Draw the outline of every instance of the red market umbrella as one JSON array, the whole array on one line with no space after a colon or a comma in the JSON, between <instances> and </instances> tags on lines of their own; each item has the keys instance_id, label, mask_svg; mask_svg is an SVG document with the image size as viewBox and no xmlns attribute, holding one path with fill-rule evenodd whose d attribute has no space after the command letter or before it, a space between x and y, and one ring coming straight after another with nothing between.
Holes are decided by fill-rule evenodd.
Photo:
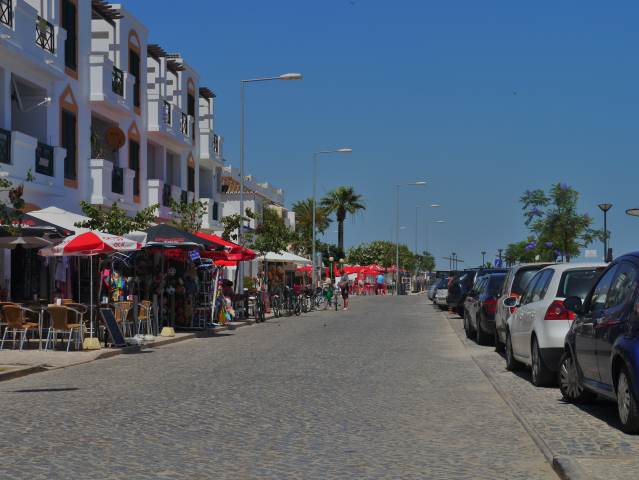
<instances>
[{"instance_id":1,"label":"red market umbrella","mask_svg":"<svg viewBox=\"0 0 639 480\"><path fill-rule=\"evenodd\" d=\"M221 254L210 257L214 259L238 261L254 260L257 256L257 253L247 248L233 242L228 241L216 235L202 232L196 232L195 234L197 237L212 243L217 244L225 248L227 251L219 252L215 252Z\"/></svg>"},{"instance_id":2,"label":"red market umbrella","mask_svg":"<svg viewBox=\"0 0 639 480\"><path fill-rule=\"evenodd\" d=\"M57 245L40 249L38 253L43 256L91 256L102 254L117 252L128 252L138 250L142 247L139 242L115 235L99 232L90 231L83 233L77 234L66 238ZM91 338L93 334L93 280L90 284L91 308L90 321L91 319ZM91 279L93 275L93 260L90 263Z\"/></svg>"}]
</instances>

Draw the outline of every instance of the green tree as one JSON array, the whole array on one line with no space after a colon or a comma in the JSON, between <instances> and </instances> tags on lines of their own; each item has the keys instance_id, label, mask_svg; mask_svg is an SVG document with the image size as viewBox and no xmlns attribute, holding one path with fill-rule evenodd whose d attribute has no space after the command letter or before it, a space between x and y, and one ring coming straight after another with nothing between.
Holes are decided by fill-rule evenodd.
<instances>
[{"instance_id":1,"label":"green tree","mask_svg":"<svg viewBox=\"0 0 639 480\"><path fill-rule=\"evenodd\" d=\"M83 214L90 218L84 221L75 223L75 227L86 228L116 235L124 235L136 230L143 231L147 230L154 222L156 218L156 212L159 207L157 203L139 211L132 217L128 216L126 211L118 206L117 203L113 203L111 207L107 208L81 200L80 204Z\"/></svg>"},{"instance_id":2,"label":"green tree","mask_svg":"<svg viewBox=\"0 0 639 480\"><path fill-rule=\"evenodd\" d=\"M585 248L595 240L603 238L604 232L590 228L594 220L587 214L581 214L577 212L579 193L564 183L557 183L552 186L548 193L540 189L525 192L520 199L524 213L525 223L535 237L535 247L545 247L550 251L555 250L557 255L569 262L571 257L579 255L581 248Z\"/></svg>"},{"instance_id":3,"label":"green tree","mask_svg":"<svg viewBox=\"0 0 639 480\"><path fill-rule=\"evenodd\" d=\"M363 265L378 264L388 268L396 263L396 244L392 242L382 240L378 240L368 243L363 243L349 249L347 259L348 263ZM404 244L399 244L399 255L400 267L409 270L419 269L432 271L435 267L435 261L433 256L428 252L422 252L422 254L416 255Z\"/></svg>"},{"instance_id":4,"label":"green tree","mask_svg":"<svg viewBox=\"0 0 639 480\"><path fill-rule=\"evenodd\" d=\"M222 235L221 235L224 240L238 242L238 233L241 221L246 222L256 218L250 208L246 208L244 218L237 214L228 215L220 219L224 227ZM243 234L244 237L242 241L243 245L250 243L252 236L252 232L244 229Z\"/></svg>"},{"instance_id":5,"label":"green tree","mask_svg":"<svg viewBox=\"0 0 639 480\"><path fill-rule=\"evenodd\" d=\"M295 237L293 241L293 249L298 253L304 255L308 255L312 253L312 227L313 199L309 198L294 203L292 209L294 211L296 220ZM316 206L316 224L317 232L324 233L328 228L332 220L328 211L320 206ZM316 249L318 244L316 238Z\"/></svg>"},{"instance_id":6,"label":"green tree","mask_svg":"<svg viewBox=\"0 0 639 480\"><path fill-rule=\"evenodd\" d=\"M278 212L270 208L265 208L263 212L263 216L262 220L255 230L252 240L250 244L251 248L263 255L268 252L280 253L287 250L288 246L292 239L292 231L286 226L282 217Z\"/></svg>"},{"instance_id":7,"label":"green tree","mask_svg":"<svg viewBox=\"0 0 639 480\"><path fill-rule=\"evenodd\" d=\"M347 214L354 215L366 208L363 202L362 195L355 193L353 187L347 186L341 186L331 191L320 202L321 206L329 213L335 213L337 224L338 222L338 248L344 252L344 224Z\"/></svg>"},{"instance_id":8,"label":"green tree","mask_svg":"<svg viewBox=\"0 0 639 480\"><path fill-rule=\"evenodd\" d=\"M174 222L178 228L191 233L197 232L201 229L203 216L207 213L207 208L205 203L199 200L194 200L191 202L177 202L171 198L170 203L170 207L174 214L175 218Z\"/></svg>"}]
</instances>

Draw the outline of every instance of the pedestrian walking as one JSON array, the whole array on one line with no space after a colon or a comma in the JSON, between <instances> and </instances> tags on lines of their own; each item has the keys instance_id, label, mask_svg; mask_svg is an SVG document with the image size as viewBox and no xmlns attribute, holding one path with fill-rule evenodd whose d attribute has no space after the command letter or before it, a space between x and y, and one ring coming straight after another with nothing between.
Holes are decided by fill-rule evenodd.
<instances>
[{"instance_id":1,"label":"pedestrian walking","mask_svg":"<svg viewBox=\"0 0 639 480\"><path fill-rule=\"evenodd\" d=\"M344 307L343 305L343 310L348 310L349 304L349 281L348 276L343 270L341 274L340 282L338 283L343 301Z\"/></svg>"},{"instance_id":2,"label":"pedestrian walking","mask_svg":"<svg viewBox=\"0 0 639 480\"><path fill-rule=\"evenodd\" d=\"M380 272L377 276L376 281L376 295L380 295L383 294L384 288L385 279L383 274Z\"/></svg>"}]
</instances>

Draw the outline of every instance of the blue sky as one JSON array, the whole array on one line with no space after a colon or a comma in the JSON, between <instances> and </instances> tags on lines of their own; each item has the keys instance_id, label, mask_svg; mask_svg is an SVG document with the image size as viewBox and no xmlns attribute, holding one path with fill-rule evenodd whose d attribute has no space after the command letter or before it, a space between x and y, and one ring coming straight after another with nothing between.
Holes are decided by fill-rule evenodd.
<instances>
[{"instance_id":1,"label":"blue sky","mask_svg":"<svg viewBox=\"0 0 639 480\"><path fill-rule=\"evenodd\" d=\"M601 220L596 204L605 201L615 204L608 217L615 254L638 249L639 219L623 214L626 208L639 206L637 155L639 148L639 60L637 56L639 3L630 1L503 1L357 0L243 0L190 0L179 3L167 0L124 0L124 4L150 28L150 42L160 43L167 51L179 51L201 74L202 82L217 93L217 129L225 138L225 156L236 166L239 153L239 79L301 71L305 78L300 82L274 82L252 85L247 96L247 171L285 189L287 204L310 195L312 151L348 145L355 150L350 156L323 157L318 185L320 194L340 185L351 185L364 195L368 210L346 226L346 246L375 239L389 239L394 223L394 184L427 179L428 187L402 189L400 239L415 248L415 206L437 202L443 206L436 211L421 210L419 248L425 248L425 220L445 219L447 223L429 225L428 246L444 267L442 257L455 250L469 264L480 264L482 249L492 258L497 249L526 236L518 198L524 190L564 181L581 191L580 209ZM335 227L330 229L325 240L336 241Z\"/></svg>"}]
</instances>

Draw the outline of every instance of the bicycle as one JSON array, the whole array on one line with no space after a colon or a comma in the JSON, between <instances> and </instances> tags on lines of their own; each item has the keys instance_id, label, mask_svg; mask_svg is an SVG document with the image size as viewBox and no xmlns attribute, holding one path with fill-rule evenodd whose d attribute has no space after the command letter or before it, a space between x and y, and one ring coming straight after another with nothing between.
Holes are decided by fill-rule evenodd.
<instances>
[{"instance_id":1,"label":"bicycle","mask_svg":"<svg viewBox=\"0 0 639 480\"><path fill-rule=\"evenodd\" d=\"M339 299L341 296L341 289L337 286L335 286L334 289L333 293L335 309L337 312L339 309Z\"/></svg>"},{"instance_id":2,"label":"bicycle","mask_svg":"<svg viewBox=\"0 0 639 480\"><path fill-rule=\"evenodd\" d=\"M275 293L274 293L272 294L271 295L271 306L274 316L274 317L278 318L282 316L282 304L281 299L279 294Z\"/></svg>"}]
</instances>

